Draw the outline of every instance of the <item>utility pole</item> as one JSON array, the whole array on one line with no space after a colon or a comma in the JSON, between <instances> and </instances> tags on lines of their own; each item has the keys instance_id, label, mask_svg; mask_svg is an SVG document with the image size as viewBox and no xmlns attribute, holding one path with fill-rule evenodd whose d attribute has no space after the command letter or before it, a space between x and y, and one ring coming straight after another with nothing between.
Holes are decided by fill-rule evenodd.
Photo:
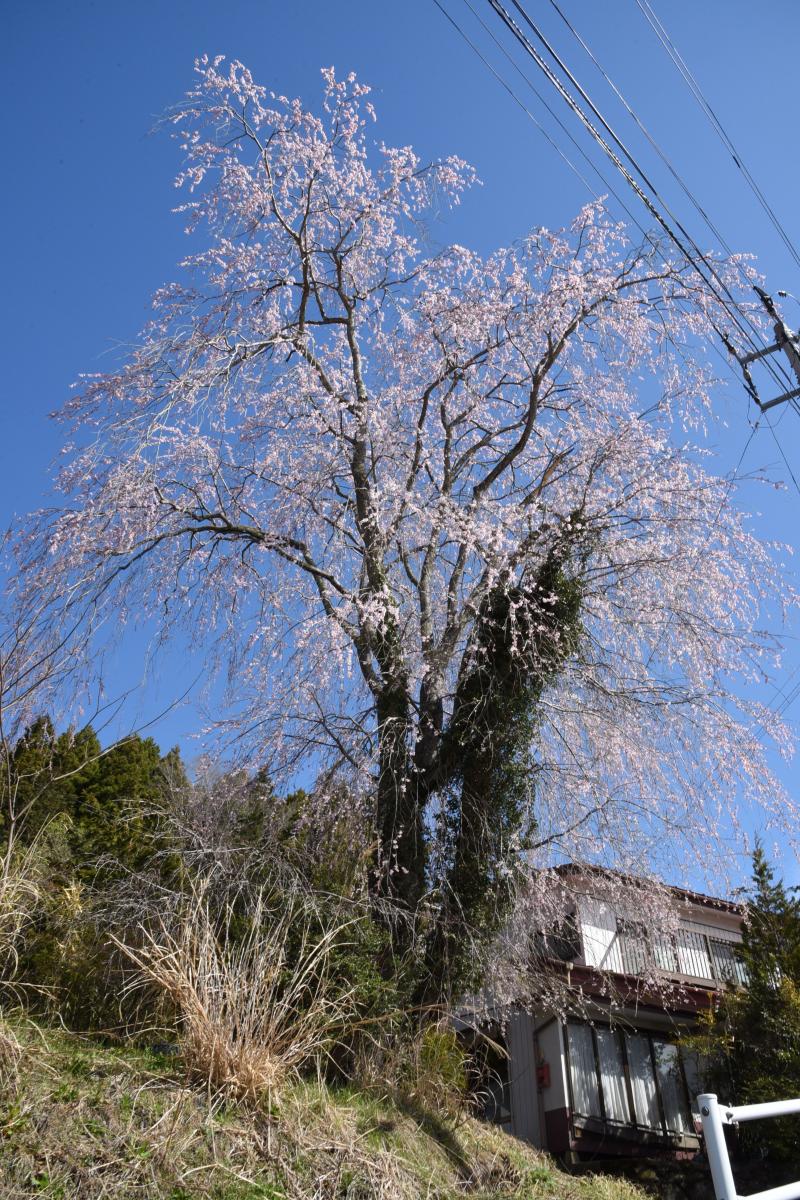
<instances>
[{"instance_id":1,"label":"utility pole","mask_svg":"<svg viewBox=\"0 0 800 1200\"><path fill-rule=\"evenodd\" d=\"M728 338L724 337L726 348L737 360L743 371L747 391L762 412L800 396L800 386L767 401L762 401L759 395L750 371L750 364L773 354L782 352L788 360L795 377L800 385L800 336L789 328L778 311L771 296L759 287L754 285L754 289L759 296L768 314L774 322L775 343L762 349L745 355L739 355Z\"/></svg>"}]
</instances>

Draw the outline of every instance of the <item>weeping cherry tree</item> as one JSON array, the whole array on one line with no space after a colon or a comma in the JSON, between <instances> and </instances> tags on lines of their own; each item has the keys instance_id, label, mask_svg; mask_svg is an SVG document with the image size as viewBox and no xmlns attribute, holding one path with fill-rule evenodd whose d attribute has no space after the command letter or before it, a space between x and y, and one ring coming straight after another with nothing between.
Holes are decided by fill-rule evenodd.
<instances>
[{"instance_id":1,"label":"weeping cherry tree","mask_svg":"<svg viewBox=\"0 0 800 1200\"><path fill-rule=\"evenodd\" d=\"M319 112L260 87L242 64L203 58L188 98L171 117L184 153L182 210L198 243L177 281L156 292L152 320L118 371L85 378L61 415L72 428L72 447L58 477L61 505L31 522L18 546L19 594L51 596L51 634L90 620L93 638L142 617L156 622L159 640L188 629L231 692L221 731L243 756L280 778L311 766L331 793L364 806L364 854L376 907L394 905L396 946L421 945L431 994L468 982L475 940L486 939L500 922L521 872L566 858L653 871L720 831L728 798L780 809L784 802L764 763L757 706L743 698L775 648L762 628L780 584L775 561L735 505L735 480L718 476L703 449L715 381L705 339L731 320L686 262L673 261L655 238L635 246L599 204L587 207L560 233L537 229L485 258L460 244L431 251L425 218L461 201L475 173L454 156L425 166L410 148L375 144L367 87L326 70ZM741 263L719 260L715 266L733 292L740 286Z\"/></svg>"}]
</instances>

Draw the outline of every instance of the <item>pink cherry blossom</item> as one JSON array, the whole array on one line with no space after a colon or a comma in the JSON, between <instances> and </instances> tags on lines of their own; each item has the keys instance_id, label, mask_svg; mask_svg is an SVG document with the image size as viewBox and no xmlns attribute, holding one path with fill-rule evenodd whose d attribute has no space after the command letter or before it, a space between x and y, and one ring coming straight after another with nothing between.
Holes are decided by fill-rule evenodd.
<instances>
[{"instance_id":1,"label":"pink cherry blossom","mask_svg":"<svg viewBox=\"0 0 800 1200\"><path fill-rule=\"evenodd\" d=\"M484 258L460 244L430 251L425 217L462 200L476 176L458 157L424 165L410 148L375 145L368 89L327 69L319 112L260 87L241 63L203 58L194 87L170 119L183 151L180 210L197 243L176 281L156 292L151 322L119 371L86 378L61 412L73 442L57 477L63 505L33 521L18 545L18 595L50 597L50 631L91 621L93 643L142 615L160 617L162 637L184 628L208 647L209 672L228 680L230 708L218 727L248 762L266 763L277 779L312 764L324 780L346 775L353 795L371 805L382 763L380 701L391 684L407 705L394 835L382 847L390 868L403 869L402 838L434 835L435 794L417 814L403 808L423 726L442 734L482 600L497 586L525 585L555 548L583 589L581 643L545 691L531 757L537 773L531 801L536 830L531 866L571 857L679 878L735 829L738 811L755 805L768 821L792 823L794 812L766 766L762 710L748 690L772 664L777 645L763 627L785 589L772 552L736 505L736 487L702 448L718 383L708 365L707 341L731 322L686 263L674 262L654 240L637 247L599 204L586 207L563 231L538 230ZM738 295L738 264L721 259L716 268ZM785 751L789 736L770 713L770 731Z\"/></svg>"}]
</instances>

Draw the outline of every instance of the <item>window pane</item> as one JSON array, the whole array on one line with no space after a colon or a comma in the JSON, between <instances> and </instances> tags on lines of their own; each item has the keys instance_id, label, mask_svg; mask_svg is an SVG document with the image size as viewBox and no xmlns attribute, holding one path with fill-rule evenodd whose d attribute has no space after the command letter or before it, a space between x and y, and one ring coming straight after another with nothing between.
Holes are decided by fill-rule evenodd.
<instances>
[{"instance_id":1,"label":"window pane","mask_svg":"<svg viewBox=\"0 0 800 1200\"><path fill-rule=\"evenodd\" d=\"M569 1024L567 1028L574 1111L577 1115L599 1117L601 1113L598 1083L591 1028L585 1025Z\"/></svg>"},{"instance_id":2,"label":"window pane","mask_svg":"<svg viewBox=\"0 0 800 1200\"><path fill-rule=\"evenodd\" d=\"M676 936L676 945L680 972L686 975L710 980L714 978L705 938L703 935L690 930L679 930Z\"/></svg>"},{"instance_id":3,"label":"window pane","mask_svg":"<svg viewBox=\"0 0 800 1200\"><path fill-rule=\"evenodd\" d=\"M663 1042L653 1041L658 1079L665 1119L668 1130L678 1132L689 1132L691 1126L679 1061L678 1049L676 1045Z\"/></svg>"},{"instance_id":4,"label":"window pane","mask_svg":"<svg viewBox=\"0 0 800 1200\"><path fill-rule=\"evenodd\" d=\"M598 1028L596 1032L598 1056L606 1117L612 1122L631 1123L628 1100L621 1049L618 1035L610 1029Z\"/></svg>"},{"instance_id":5,"label":"window pane","mask_svg":"<svg viewBox=\"0 0 800 1200\"><path fill-rule=\"evenodd\" d=\"M655 963L659 969L667 972L674 973L679 970L675 947L672 938L668 935L657 935L653 940L653 950Z\"/></svg>"},{"instance_id":6,"label":"window pane","mask_svg":"<svg viewBox=\"0 0 800 1200\"><path fill-rule=\"evenodd\" d=\"M662 1127L658 1103L655 1077L653 1071L649 1040L646 1036L626 1033L625 1037L635 1111L636 1123L649 1128L659 1129Z\"/></svg>"},{"instance_id":7,"label":"window pane","mask_svg":"<svg viewBox=\"0 0 800 1200\"><path fill-rule=\"evenodd\" d=\"M733 982L746 984L744 966L739 959L736 953L736 944L724 940L709 939L715 978L724 982Z\"/></svg>"},{"instance_id":8,"label":"window pane","mask_svg":"<svg viewBox=\"0 0 800 1200\"><path fill-rule=\"evenodd\" d=\"M689 1092L691 1110L695 1113L699 1111L696 1102L696 1097L706 1090L703 1079L702 1066L698 1053L693 1051L689 1052L682 1050L681 1055L687 1085Z\"/></svg>"}]
</instances>

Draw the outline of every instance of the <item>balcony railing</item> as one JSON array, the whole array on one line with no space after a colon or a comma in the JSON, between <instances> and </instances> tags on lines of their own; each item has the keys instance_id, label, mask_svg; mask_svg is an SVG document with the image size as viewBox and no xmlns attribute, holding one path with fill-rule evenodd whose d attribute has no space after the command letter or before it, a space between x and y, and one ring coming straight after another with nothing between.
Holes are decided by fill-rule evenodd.
<instances>
[{"instance_id":1,"label":"balcony railing","mask_svg":"<svg viewBox=\"0 0 800 1200\"><path fill-rule=\"evenodd\" d=\"M738 943L695 930L682 928L674 934L651 936L622 928L617 931L614 945L618 953L619 968L624 974L643 975L655 968L658 972L725 984L746 985L747 977L744 965L736 952Z\"/></svg>"}]
</instances>

